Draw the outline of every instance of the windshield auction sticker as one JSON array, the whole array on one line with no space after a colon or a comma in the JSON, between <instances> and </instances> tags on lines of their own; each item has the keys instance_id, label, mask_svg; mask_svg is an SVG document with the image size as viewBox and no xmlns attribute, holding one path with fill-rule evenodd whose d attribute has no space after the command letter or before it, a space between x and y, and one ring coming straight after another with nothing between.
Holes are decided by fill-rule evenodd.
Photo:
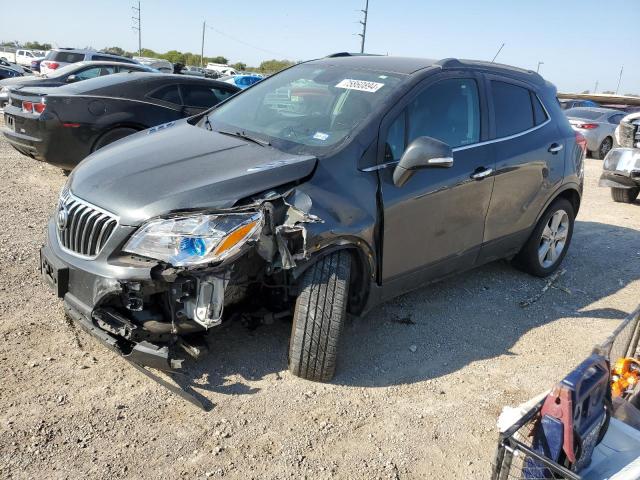
<instances>
[{"instance_id":1,"label":"windshield auction sticker","mask_svg":"<svg viewBox=\"0 0 640 480\"><path fill-rule=\"evenodd\" d=\"M339 88L369 92L375 92L384 86L384 83L380 83L371 81L367 81L351 79L344 79L338 83L335 87Z\"/></svg>"}]
</instances>

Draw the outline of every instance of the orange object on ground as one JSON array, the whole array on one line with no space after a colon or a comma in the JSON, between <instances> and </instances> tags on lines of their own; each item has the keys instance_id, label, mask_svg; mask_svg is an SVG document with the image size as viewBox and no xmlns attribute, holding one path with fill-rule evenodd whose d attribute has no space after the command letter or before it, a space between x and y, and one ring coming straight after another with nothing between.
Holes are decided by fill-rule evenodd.
<instances>
[{"instance_id":1,"label":"orange object on ground","mask_svg":"<svg viewBox=\"0 0 640 480\"><path fill-rule=\"evenodd\" d=\"M635 387L640 381L640 361L634 358L628 357L618 359L612 368L611 385L612 397L619 397Z\"/></svg>"}]
</instances>

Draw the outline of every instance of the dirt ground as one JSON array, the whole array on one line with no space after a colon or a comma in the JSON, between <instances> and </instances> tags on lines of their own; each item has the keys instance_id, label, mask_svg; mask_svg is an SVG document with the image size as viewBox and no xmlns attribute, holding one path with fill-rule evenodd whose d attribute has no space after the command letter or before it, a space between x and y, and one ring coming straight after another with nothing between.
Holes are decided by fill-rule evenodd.
<instances>
[{"instance_id":1,"label":"dirt ground","mask_svg":"<svg viewBox=\"0 0 640 480\"><path fill-rule=\"evenodd\" d=\"M346 326L336 379L328 386L301 380L287 373L286 356L290 325L284 322L250 331L238 324L210 335L211 353L199 364L191 365L179 382L190 385L211 410L204 413L156 384L65 320L61 304L38 279L38 253L46 223L65 178L59 170L22 156L0 141L0 478L294 478L426 478L487 479L496 443L496 419L503 405L518 404L552 385L589 353L640 300L640 205L613 204L608 190L596 187L602 162L587 161L585 194L559 288L552 288L527 309L518 304L541 291L546 282L516 271L506 262L495 263L401 297Z\"/></svg>"}]
</instances>

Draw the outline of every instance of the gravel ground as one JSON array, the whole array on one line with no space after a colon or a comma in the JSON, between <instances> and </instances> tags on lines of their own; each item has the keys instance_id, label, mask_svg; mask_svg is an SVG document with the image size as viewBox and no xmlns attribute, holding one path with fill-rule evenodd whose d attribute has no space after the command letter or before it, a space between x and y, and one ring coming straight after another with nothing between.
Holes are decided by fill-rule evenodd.
<instances>
[{"instance_id":1,"label":"gravel ground","mask_svg":"<svg viewBox=\"0 0 640 480\"><path fill-rule=\"evenodd\" d=\"M191 366L180 382L191 385L212 410L204 413L164 390L65 320L60 302L39 282L38 249L43 241L45 223L65 178L60 171L20 155L0 139L0 432L0 478L289 478L488 478L497 437L495 422L503 405L519 403L547 388L580 361L640 300L640 205L614 204L608 190L596 187L602 162L588 159L586 189L572 244L564 263L566 274L533 305L521 309L519 302L540 292L546 283L498 262L400 297L347 325L336 378L330 385L316 384L293 377L286 369L286 352L290 325L283 323L249 332L238 324L210 336L211 353L200 364Z\"/></svg>"}]
</instances>

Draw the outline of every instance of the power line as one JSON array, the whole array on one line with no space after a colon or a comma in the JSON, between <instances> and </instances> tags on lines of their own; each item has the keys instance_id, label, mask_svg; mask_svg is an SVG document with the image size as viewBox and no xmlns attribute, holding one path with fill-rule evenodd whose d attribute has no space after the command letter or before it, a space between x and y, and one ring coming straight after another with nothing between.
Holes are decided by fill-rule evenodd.
<instances>
[{"instance_id":1,"label":"power line","mask_svg":"<svg viewBox=\"0 0 640 480\"><path fill-rule=\"evenodd\" d=\"M137 30L138 34L138 50L139 56L142 56L141 51L142 50L141 45L141 8L140 1L138 1L138 7L133 6L132 9L134 12L137 11L137 16L133 16L132 18L136 23L132 27L133 31Z\"/></svg>"},{"instance_id":2,"label":"power line","mask_svg":"<svg viewBox=\"0 0 640 480\"><path fill-rule=\"evenodd\" d=\"M228 34L216 28L211 26L206 27L210 29L221 35L246 46L260 51L274 55L291 58L287 55L280 52L276 52L253 45L238 38Z\"/></svg>"},{"instance_id":3,"label":"power line","mask_svg":"<svg viewBox=\"0 0 640 480\"><path fill-rule=\"evenodd\" d=\"M366 0L365 7L365 9L360 11L364 14L364 21L362 21L358 22L362 25L362 33L358 34L361 38L361 49L360 53L364 53L365 46L366 32L368 13L368 8L369 0Z\"/></svg>"}]
</instances>

